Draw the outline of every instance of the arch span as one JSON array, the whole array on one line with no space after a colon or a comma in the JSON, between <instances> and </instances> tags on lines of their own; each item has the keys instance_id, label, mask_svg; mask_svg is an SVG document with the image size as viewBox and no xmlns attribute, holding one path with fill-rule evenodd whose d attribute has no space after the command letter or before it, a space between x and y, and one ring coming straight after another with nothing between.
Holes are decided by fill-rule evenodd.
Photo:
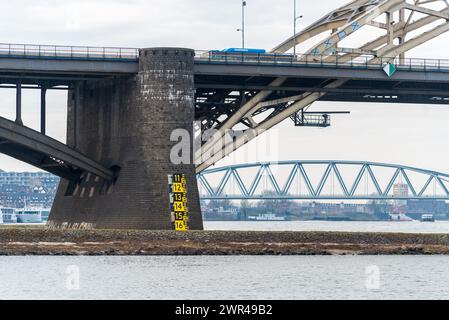
<instances>
[{"instance_id":1,"label":"arch span","mask_svg":"<svg viewBox=\"0 0 449 320\"><path fill-rule=\"evenodd\" d=\"M82 173L87 172L110 181L114 178L114 173L100 164L62 143L36 131L2 117L0 117L0 152L54 174L60 177L73 181L77 181L80 177Z\"/></svg>"}]
</instances>

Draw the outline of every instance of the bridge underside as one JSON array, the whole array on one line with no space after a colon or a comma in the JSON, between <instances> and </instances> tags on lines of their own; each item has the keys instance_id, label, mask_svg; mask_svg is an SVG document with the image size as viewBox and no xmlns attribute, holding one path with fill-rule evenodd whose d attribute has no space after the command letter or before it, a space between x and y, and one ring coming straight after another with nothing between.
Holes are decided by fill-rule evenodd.
<instances>
[{"instance_id":1,"label":"bridge underside","mask_svg":"<svg viewBox=\"0 0 449 320\"><path fill-rule=\"evenodd\" d=\"M232 75L228 76L196 75L195 82L197 90L196 99L196 110L198 119L213 115L210 111L214 110L216 115L231 114L240 107L241 101L256 95L263 90L272 91L265 100L275 100L300 95L311 91L325 93L318 101L374 102L430 104L449 104L449 74L446 82L406 80L398 79L388 79L379 72L383 79L349 79L338 88L325 88L326 85L339 79L326 76L309 78L302 76L290 77L280 86L275 87L271 85L277 77L263 76L244 76ZM281 110L284 106L280 105L270 105L270 109ZM216 111L221 110L221 114Z\"/></svg>"}]
</instances>

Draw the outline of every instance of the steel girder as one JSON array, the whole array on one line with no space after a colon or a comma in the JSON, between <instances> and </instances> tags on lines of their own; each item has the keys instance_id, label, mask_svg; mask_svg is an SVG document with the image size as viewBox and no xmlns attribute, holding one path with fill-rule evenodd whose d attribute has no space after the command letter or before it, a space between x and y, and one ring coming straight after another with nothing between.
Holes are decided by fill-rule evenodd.
<instances>
[{"instance_id":1,"label":"steel girder","mask_svg":"<svg viewBox=\"0 0 449 320\"><path fill-rule=\"evenodd\" d=\"M197 175L202 199L223 199L246 200L281 199L309 199L362 200L375 199L382 200L433 199L449 200L449 174L406 166L382 163L349 161L291 161L273 162L238 165L206 170ZM283 173L287 176L282 185L276 174L280 166L289 169ZM318 183L312 181L311 177L317 165L323 166L319 169ZM303 183L305 193L300 189L294 190L295 181ZM343 170L349 168L353 174L351 179L342 174ZM402 187L402 193L394 193L394 187L398 182ZM364 189L363 181L372 185L372 190ZM244 182L244 175L250 176L249 183ZM263 178L265 181L265 190L260 190ZM391 170L388 172L378 172L379 168ZM333 192L325 191L325 187L331 187ZM253 173L243 172L247 169L253 169ZM407 192L403 192L404 188L407 188ZM360 191L366 190L366 194Z\"/></svg>"},{"instance_id":2,"label":"steel girder","mask_svg":"<svg viewBox=\"0 0 449 320\"><path fill-rule=\"evenodd\" d=\"M442 34L449 31L449 3L444 0L356 0L332 12L297 34L274 48L271 52L286 52L294 46L322 34L324 32L332 32L329 36L308 50L304 56L299 56L298 61L306 56L316 56L317 61L331 62L338 58L338 61L350 61L359 57L370 55L370 61L374 62L381 58L403 58L406 52ZM215 138L204 143L201 152L196 154L197 172L201 172L264 132L320 99L327 93L323 92L301 92L290 97L290 101L279 104L275 99L271 99L273 103L269 104L273 90L261 90L245 103L240 105L233 104L232 114L227 113L220 122L216 122L205 129L214 129ZM340 43L358 32L366 26L371 26L381 29L385 34L355 48L340 48ZM328 89L337 89L346 83L346 80L336 80L330 79L321 84L319 88ZM234 140L232 130L239 124L245 124L247 133ZM288 78L275 78L268 87L281 87ZM430 29L406 41L407 34L425 27ZM427 6L435 3L443 5L442 10L432 9ZM255 116L263 113L267 114L265 118L256 120ZM421 16L416 20L412 19L418 12ZM398 21L393 21L394 14L398 15ZM439 20L443 23L434 26Z\"/></svg>"}]
</instances>

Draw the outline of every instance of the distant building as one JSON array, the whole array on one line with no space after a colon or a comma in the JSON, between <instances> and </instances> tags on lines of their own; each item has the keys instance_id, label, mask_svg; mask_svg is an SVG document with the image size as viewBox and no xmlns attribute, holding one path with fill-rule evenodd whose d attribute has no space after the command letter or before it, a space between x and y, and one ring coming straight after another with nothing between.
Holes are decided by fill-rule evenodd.
<instances>
[{"instance_id":1,"label":"distant building","mask_svg":"<svg viewBox=\"0 0 449 320\"><path fill-rule=\"evenodd\" d=\"M393 196L396 197L408 197L409 195L409 188L407 184L401 183L397 183L393 185ZM394 209L395 212L401 212L401 210L405 210L405 207L407 203L405 200L397 200L393 203L395 204Z\"/></svg>"},{"instance_id":2,"label":"distant building","mask_svg":"<svg viewBox=\"0 0 449 320\"><path fill-rule=\"evenodd\" d=\"M49 173L43 172L8 172L0 171L0 185L13 185L29 187L54 186L58 186L60 178Z\"/></svg>"},{"instance_id":3,"label":"distant building","mask_svg":"<svg viewBox=\"0 0 449 320\"><path fill-rule=\"evenodd\" d=\"M432 214L441 219L447 219L449 216L449 204L442 200L407 200L407 214L414 218L418 219L424 214Z\"/></svg>"},{"instance_id":4,"label":"distant building","mask_svg":"<svg viewBox=\"0 0 449 320\"><path fill-rule=\"evenodd\" d=\"M29 206L49 207L52 205L60 179L52 174L44 172L5 172L0 170L0 205L5 207L20 208L26 205Z\"/></svg>"},{"instance_id":5,"label":"distant building","mask_svg":"<svg viewBox=\"0 0 449 320\"><path fill-rule=\"evenodd\" d=\"M399 183L393 185L393 195L396 197L408 197L409 193L409 188L407 184Z\"/></svg>"}]
</instances>

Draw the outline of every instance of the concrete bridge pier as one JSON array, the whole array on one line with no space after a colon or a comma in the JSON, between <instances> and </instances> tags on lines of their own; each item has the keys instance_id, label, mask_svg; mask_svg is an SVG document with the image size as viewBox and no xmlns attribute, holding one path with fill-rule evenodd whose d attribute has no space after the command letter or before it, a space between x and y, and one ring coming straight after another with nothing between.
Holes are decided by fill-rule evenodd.
<instances>
[{"instance_id":1,"label":"concrete bridge pier","mask_svg":"<svg viewBox=\"0 0 449 320\"><path fill-rule=\"evenodd\" d=\"M108 181L90 174L83 174L80 181L76 182L62 180L50 215L49 226L56 228L84 228L145 229L171 229L168 174L185 173L187 180L188 202L190 222L190 229L203 229L194 164L175 165L170 162L170 150L176 142L170 142L170 135L174 129L185 129L192 135L194 116L194 51L189 49L176 48L151 48L140 50L139 72L136 76L92 82L83 81L78 83L69 94L68 103L68 117L67 144L118 173L115 181Z\"/></svg>"}]
</instances>

